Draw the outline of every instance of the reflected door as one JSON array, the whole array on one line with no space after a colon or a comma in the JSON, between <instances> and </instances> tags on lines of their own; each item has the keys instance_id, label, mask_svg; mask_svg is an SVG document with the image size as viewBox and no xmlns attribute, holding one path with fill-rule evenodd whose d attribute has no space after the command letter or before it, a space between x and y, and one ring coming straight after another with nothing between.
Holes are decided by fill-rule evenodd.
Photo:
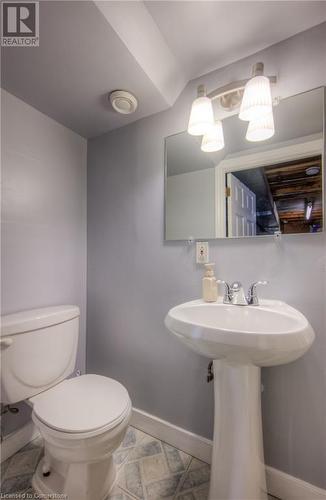
<instances>
[{"instance_id":1,"label":"reflected door","mask_svg":"<svg viewBox=\"0 0 326 500\"><path fill-rule=\"evenodd\" d=\"M252 236L256 235L256 195L243 183L231 173L227 173L227 179L228 195L227 199L228 215L228 236L231 237Z\"/></svg>"}]
</instances>

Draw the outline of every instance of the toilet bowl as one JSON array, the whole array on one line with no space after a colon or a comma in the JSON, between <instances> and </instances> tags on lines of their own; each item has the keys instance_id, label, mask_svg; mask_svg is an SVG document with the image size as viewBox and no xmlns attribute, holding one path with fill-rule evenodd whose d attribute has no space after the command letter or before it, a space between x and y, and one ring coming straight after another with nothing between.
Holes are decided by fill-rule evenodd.
<instances>
[{"instance_id":1,"label":"toilet bowl","mask_svg":"<svg viewBox=\"0 0 326 500\"><path fill-rule=\"evenodd\" d=\"M24 400L33 407L32 418L44 441L44 455L37 468L32 480L33 487L38 495L54 498L58 495L65 495L68 500L104 500L114 485L116 475L113 454L123 440L131 415L131 403L127 390L118 381L99 375L87 374L68 379L75 366L79 325L79 309L75 306L61 306L22 312L2 317L0 344L1 348L1 395L2 403L9 404Z\"/></svg>"},{"instance_id":2,"label":"toilet bowl","mask_svg":"<svg viewBox=\"0 0 326 500\"><path fill-rule=\"evenodd\" d=\"M104 499L113 487L116 475L112 454L120 446L130 419L131 411L131 404L128 393L122 385L113 379L97 375L85 375L59 383L51 389L28 400L33 407L32 419L39 430L44 440L45 455L39 464L31 482L37 494L66 494L69 500L85 500Z\"/></svg>"}]
</instances>

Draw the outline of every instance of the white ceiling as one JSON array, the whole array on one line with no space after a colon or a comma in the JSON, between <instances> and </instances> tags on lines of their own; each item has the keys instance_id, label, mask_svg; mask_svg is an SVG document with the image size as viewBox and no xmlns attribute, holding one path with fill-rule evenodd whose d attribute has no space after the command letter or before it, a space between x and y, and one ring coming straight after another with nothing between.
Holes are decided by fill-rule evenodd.
<instances>
[{"instance_id":1,"label":"white ceiling","mask_svg":"<svg viewBox=\"0 0 326 500\"><path fill-rule=\"evenodd\" d=\"M161 110L168 106L162 94L147 75L94 3L90 1L44 1L40 1L40 46L36 48L2 48L2 84L4 88L46 114L85 137L92 137L111 129L119 127L131 121ZM129 117L115 113L111 108L106 98L108 92L119 88L130 90L139 98L139 107L135 114Z\"/></svg>"},{"instance_id":2,"label":"white ceiling","mask_svg":"<svg viewBox=\"0 0 326 500\"><path fill-rule=\"evenodd\" d=\"M181 1L145 1L146 6L156 23L170 48L175 55L189 79L197 77L259 51L278 42L321 23L326 20L326 1Z\"/></svg>"},{"instance_id":3,"label":"white ceiling","mask_svg":"<svg viewBox=\"0 0 326 500\"><path fill-rule=\"evenodd\" d=\"M156 1L149 2L135 1L103 1L79 0L51 1L41 0L40 5L40 46L36 48L2 48L2 64L1 83L5 89L85 137L92 137L165 109L172 105L190 79L249 55L326 20L326 2L304 1L216 2L196 1L192 2ZM106 99L107 93L117 89L131 90L139 100L137 112L132 115L119 115L112 110Z\"/></svg>"}]
</instances>

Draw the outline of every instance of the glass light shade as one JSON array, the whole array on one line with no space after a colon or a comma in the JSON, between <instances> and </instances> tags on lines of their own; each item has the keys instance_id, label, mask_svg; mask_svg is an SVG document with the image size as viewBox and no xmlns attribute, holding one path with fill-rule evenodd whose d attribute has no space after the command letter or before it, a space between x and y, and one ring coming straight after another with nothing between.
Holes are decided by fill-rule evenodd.
<instances>
[{"instance_id":1,"label":"glass light shade","mask_svg":"<svg viewBox=\"0 0 326 500\"><path fill-rule=\"evenodd\" d=\"M255 142L267 140L273 136L275 132L273 113L272 110L270 113L258 119L250 121L247 129L246 138L248 141Z\"/></svg>"},{"instance_id":2,"label":"glass light shade","mask_svg":"<svg viewBox=\"0 0 326 500\"><path fill-rule=\"evenodd\" d=\"M306 220L309 220L311 218L312 210L312 202L309 202L306 207L306 216L305 214Z\"/></svg>"},{"instance_id":3,"label":"glass light shade","mask_svg":"<svg viewBox=\"0 0 326 500\"><path fill-rule=\"evenodd\" d=\"M224 148L224 138L222 122L218 120L203 137L201 146L201 150L205 152L215 152L220 150Z\"/></svg>"},{"instance_id":4,"label":"glass light shade","mask_svg":"<svg viewBox=\"0 0 326 500\"><path fill-rule=\"evenodd\" d=\"M188 128L188 133L191 135L204 135L213 126L214 122L214 117L212 104L210 99L206 96L202 96L195 99L192 105L189 121Z\"/></svg>"},{"instance_id":5,"label":"glass light shade","mask_svg":"<svg viewBox=\"0 0 326 500\"><path fill-rule=\"evenodd\" d=\"M259 118L269 113L272 109L272 99L269 79L262 75L254 77L247 82L244 92L240 109L239 118L245 121L251 121Z\"/></svg>"}]
</instances>

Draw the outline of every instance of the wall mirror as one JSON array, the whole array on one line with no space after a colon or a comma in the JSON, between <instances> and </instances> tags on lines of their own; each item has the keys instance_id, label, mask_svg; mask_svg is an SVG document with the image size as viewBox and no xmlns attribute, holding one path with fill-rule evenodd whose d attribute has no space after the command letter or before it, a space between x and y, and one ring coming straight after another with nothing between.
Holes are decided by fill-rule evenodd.
<instances>
[{"instance_id":1,"label":"wall mirror","mask_svg":"<svg viewBox=\"0 0 326 500\"><path fill-rule=\"evenodd\" d=\"M225 146L223 150L213 153L203 152L200 147L202 139L183 132L165 138L165 240L228 238L240 237L319 232L323 230L323 177L324 121L324 88L319 88L280 101L274 109L275 135L264 142L249 142L245 139L247 123L241 121L234 115L223 120Z\"/></svg>"}]
</instances>

